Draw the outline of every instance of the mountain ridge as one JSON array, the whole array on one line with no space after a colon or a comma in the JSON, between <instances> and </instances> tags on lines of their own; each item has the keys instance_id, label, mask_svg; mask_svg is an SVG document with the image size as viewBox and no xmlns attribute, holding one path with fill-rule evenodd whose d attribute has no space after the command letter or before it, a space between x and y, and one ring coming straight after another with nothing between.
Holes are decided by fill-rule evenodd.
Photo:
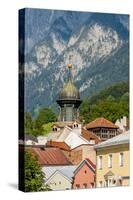
<instances>
[{"instance_id":1,"label":"mountain ridge","mask_svg":"<svg viewBox=\"0 0 133 200\"><path fill-rule=\"evenodd\" d=\"M92 94L93 91L97 91L103 88L107 84L111 84L111 83L129 79L128 70L129 65L128 60L128 29L125 28L117 17L117 20L110 23L114 23L113 27L118 26L117 29L112 29L112 24L101 23L93 22L97 19L91 20L94 16L90 14L89 19L90 21L88 25L86 25L86 20L81 26L77 27L75 32L70 30L66 25L62 31L59 29L63 27L64 21L59 19L60 23L55 25L59 28L57 29L53 28L47 39L44 40L36 44L30 53L26 55L26 62L24 66L25 70L25 90L27 97L25 97L26 106L26 110L34 112L38 107L45 106L51 106L55 108L57 106L55 102L59 92L63 85L66 80L67 74L67 70L66 66L69 61L69 55L72 55L72 60L73 68L72 70L73 78L79 89L81 93L82 98L88 94ZM118 67L112 66L109 64L115 60L115 65ZM121 34L121 28L124 32L124 38ZM63 31L67 32L67 37L63 35ZM114 75L113 79L109 74L109 73ZM116 30L120 28L120 33ZM123 54L122 49L126 49ZM126 74L124 71L124 65L126 66L125 68ZM106 66L110 66L108 71ZM70 19L68 17L67 25ZM109 78L106 81L106 75ZM121 75L121 78L118 73L119 71ZM58 19L56 19L56 23L58 23ZM101 71L98 71L100 67ZM117 73L117 76L114 74Z\"/></svg>"}]
</instances>

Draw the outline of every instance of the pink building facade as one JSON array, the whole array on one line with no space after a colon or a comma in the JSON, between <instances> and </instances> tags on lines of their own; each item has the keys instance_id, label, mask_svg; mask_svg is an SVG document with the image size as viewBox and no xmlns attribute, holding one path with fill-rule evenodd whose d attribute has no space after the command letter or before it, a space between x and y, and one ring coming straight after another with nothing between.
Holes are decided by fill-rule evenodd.
<instances>
[{"instance_id":1,"label":"pink building facade","mask_svg":"<svg viewBox=\"0 0 133 200\"><path fill-rule=\"evenodd\" d=\"M95 187L95 171L96 167L90 159L86 159L82 161L77 168L74 173L73 182L73 189L78 189L93 188Z\"/></svg>"}]
</instances>

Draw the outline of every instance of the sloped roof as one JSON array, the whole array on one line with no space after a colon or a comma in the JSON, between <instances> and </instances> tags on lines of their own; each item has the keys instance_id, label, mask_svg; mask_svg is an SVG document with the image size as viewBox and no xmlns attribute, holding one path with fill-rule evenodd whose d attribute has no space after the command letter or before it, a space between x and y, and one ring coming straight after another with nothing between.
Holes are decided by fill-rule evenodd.
<instances>
[{"instance_id":1,"label":"sloped roof","mask_svg":"<svg viewBox=\"0 0 133 200\"><path fill-rule=\"evenodd\" d=\"M54 173L58 171L59 172L61 173L69 179L72 180L72 178L74 175L74 173L73 173L77 166L75 165L69 165L69 166L67 165L65 166L54 166L46 167L42 167L42 170L45 174L46 181L48 181Z\"/></svg>"},{"instance_id":2,"label":"sloped roof","mask_svg":"<svg viewBox=\"0 0 133 200\"><path fill-rule=\"evenodd\" d=\"M88 158L84 159L87 160L88 164L89 162L91 166L95 169L96 169L96 165Z\"/></svg>"},{"instance_id":3,"label":"sloped roof","mask_svg":"<svg viewBox=\"0 0 133 200\"><path fill-rule=\"evenodd\" d=\"M41 166L46 165L46 166L53 165L68 165L70 164L68 160L61 150L58 148L43 148L33 147L29 147L28 150L32 152L30 153L32 153L38 157L38 161Z\"/></svg>"},{"instance_id":4,"label":"sloped roof","mask_svg":"<svg viewBox=\"0 0 133 200\"><path fill-rule=\"evenodd\" d=\"M112 171L108 171L104 176L104 177L113 176L114 176L114 173Z\"/></svg>"},{"instance_id":5,"label":"sloped roof","mask_svg":"<svg viewBox=\"0 0 133 200\"><path fill-rule=\"evenodd\" d=\"M65 140L69 135L72 130L72 129L67 126L66 125L62 132L59 136L57 140L58 141L65 141Z\"/></svg>"},{"instance_id":6,"label":"sloped roof","mask_svg":"<svg viewBox=\"0 0 133 200\"><path fill-rule=\"evenodd\" d=\"M70 146L71 150L72 149L83 144L89 144L89 143L86 139L81 136L77 135L75 132L71 132L65 140L65 143Z\"/></svg>"},{"instance_id":7,"label":"sloped roof","mask_svg":"<svg viewBox=\"0 0 133 200\"><path fill-rule=\"evenodd\" d=\"M47 137L47 141L53 140L57 140L58 138L61 134L61 132L59 131L55 131L57 132L50 132Z\"/></svg>"},{"instance_id":8,"label":"sloped roof","mask_svg":"<svg viewBox=\"0 0 133 200\"><path fill-rule=\"evenodd\" d=\"M123 133L120 134L112 138L100 143L100 144L95 145L94 148L96 149L105 147L117 145L122 144L128 144L129 143L130 135L128 130L127 132Z\"/></svg>"},{"instance_id":9,"label":"sloped roof","mask_svg":"<svg viewBox=\"0 0 133 200\"><path fill-rule=\"evenodd\" d=\"M76 173L81 169L85 162L87 164L89 168L94 172L92 173L95 173L96 165L88 158L84 159L86 160L81 161L77 168L75 169L74 174L78 174Z\"/></svg>"},{"instance_id":10,"label":"sloped roof","mask_svg":"<svg viewBox=\"0 0 133 200\"><path fill-rule=\"evenodd\" d=\"M96 144L100 142L100 140L98 136L91 131L85 130L83 127L82 129L82 137L86 139L87 140L94 139Z\"/></svg>"},{"instance_id":11,"label":"sloped roof","mask_svg":"<svg viewBox=\"0 0 133 200\"><path fill-rule=\"evenodd\" d=\"M32 140L30 141L38 142L37 138L35 136L31 135L25 135L24 138L25 141Z\"/></svg>"},{"instance_id":12,"label":"sloped roof","mask_svg":"<svg viewBox=\"0 0 133 200\"><path fill-rule=\"evenodd\" d=\"M102 127L105 128L117 128L119 127L115 125L115 124L108 120L102 117L101 118L97 118L93 121L87 124L86 127L87 129L96 128Z\"/></svg>"},{"instance_id":13,"label":"sloped roof","mask_svg":"<svg viewBox=\"0 0 133 200\"><path fill-rule=\"evenodd\" d=\"M47 146L55 147L65 150L69 151L70 149L69 145L64 142L56 141L48 141L46 145Z\"/></svg>"}]
</instances>

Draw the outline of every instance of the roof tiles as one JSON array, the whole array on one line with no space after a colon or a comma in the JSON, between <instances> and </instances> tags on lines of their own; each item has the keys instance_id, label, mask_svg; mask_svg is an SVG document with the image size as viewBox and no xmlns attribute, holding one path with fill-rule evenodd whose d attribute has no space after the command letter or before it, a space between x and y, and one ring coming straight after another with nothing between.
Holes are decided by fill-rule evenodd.
<instances>
[{"instance_id":1,"label":"roof tiles","mask_svg":"<svg viewBox=\"0 0 133 200\"><path fill-rule=\"evenodd\" d=\"M28 150L32 152L31 153L35 154L36 156L37 154L39 164L42 166L60 165L68 165L70 164L66 157L63 153L59 148L43 148L33 147L29 147Z\"/></svg>"},{"instance_id":2,"label":"roof tiles","mask_svg":"<svg viewBox=\"0 0 133 200\"><path fill-rule=\"evenodd\" d=\"M56 141L48 141L46 145L48 146L55 147L65 150L69 151L70 149L69 145L64 142Z\"/></svg>"},{"instance_id":3,"label":"roof tiles","mask_svg":"<svg viewBox=\"0 0 133 200\"><path fill-rule=\"evenodd\" d=\"M82 132L82 137L86 139L87 140L94 139L96 144L100 142L100 140L98 136L91 131L85 130L83 127Z\"/></svg>"},{"instance_id":4,"label":"roof tiles","mask_svg":"<svg viewBox=\"0 0 133 200\"><path fill-rule=\"evenodd\" d=\"M108 120L102 117L101 118L97 118L93 121L86 125L86 128L89 129L102 127L105 128L117 128L119 127L115 125L115 124Z\"/></svg>"}]
</instances>

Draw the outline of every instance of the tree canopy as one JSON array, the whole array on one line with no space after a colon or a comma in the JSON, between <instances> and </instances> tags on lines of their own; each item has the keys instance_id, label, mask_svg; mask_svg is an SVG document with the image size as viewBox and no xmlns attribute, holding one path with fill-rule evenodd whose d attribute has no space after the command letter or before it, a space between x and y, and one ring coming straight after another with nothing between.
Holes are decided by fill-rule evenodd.
<instances>
[{"instance_id":1,"label":"tree canopy","mask_svg":"<svg viewBox=\"0 0 133 200\"><path fill-rule=\"evenodd\" d=\"M119 118L120 118L125 115L125 116L129 117L129 95L128 91L129 89L127 83L120 83L103 90L98 94L89 98L86 98L82 103L80 107L80 118L86 122L84 123L87 123L99 117L104 117L114 122Z\"/></svg>"},{"instance_id":2,"label":"tree canopy","mask_svg":"<svg viewBox=\"0 0 133 200\"><path fill-rule=\"evenodd\" d=\"M44 183L45 176L43 172L41 171L41 167L39 165L37 161L37 157L33 156L29 151L25 151L25 156L24 154L25 159L24 163L25 177L25 190L26 192L30 192L35 191L33 192L40 191L46 191L51 189L46 185Z\"/></svg>"},{"instance_id":3,"label":"tree canopy","mask_svg":"<svg viewBox=\"0 0 133 200\"><path fill-rule=\"evenodd\" d=\"M39 111L39 112L35 120L35 127L38 128L45 124L49 123L50 122L54 122L56 120L56 116L54 112L49 108L41 108Z\"/></svg>"},{"instance_id":4,"label":"tree canopy","mask_svg":"<svg viewBox=\"0 0 133 200\"><path fill-rule=\"evenodd\" d=\"M24 128L25 134L31 134L35 136L42 135L46 135L51 129L53 122L57 121L56 120L56 116L54 112L49 108L43 108L39 109L39 110L38 114L35 119L33 119L31 113L29 112L25 112L24 117Z\"/></svg>"}]
</instances>

